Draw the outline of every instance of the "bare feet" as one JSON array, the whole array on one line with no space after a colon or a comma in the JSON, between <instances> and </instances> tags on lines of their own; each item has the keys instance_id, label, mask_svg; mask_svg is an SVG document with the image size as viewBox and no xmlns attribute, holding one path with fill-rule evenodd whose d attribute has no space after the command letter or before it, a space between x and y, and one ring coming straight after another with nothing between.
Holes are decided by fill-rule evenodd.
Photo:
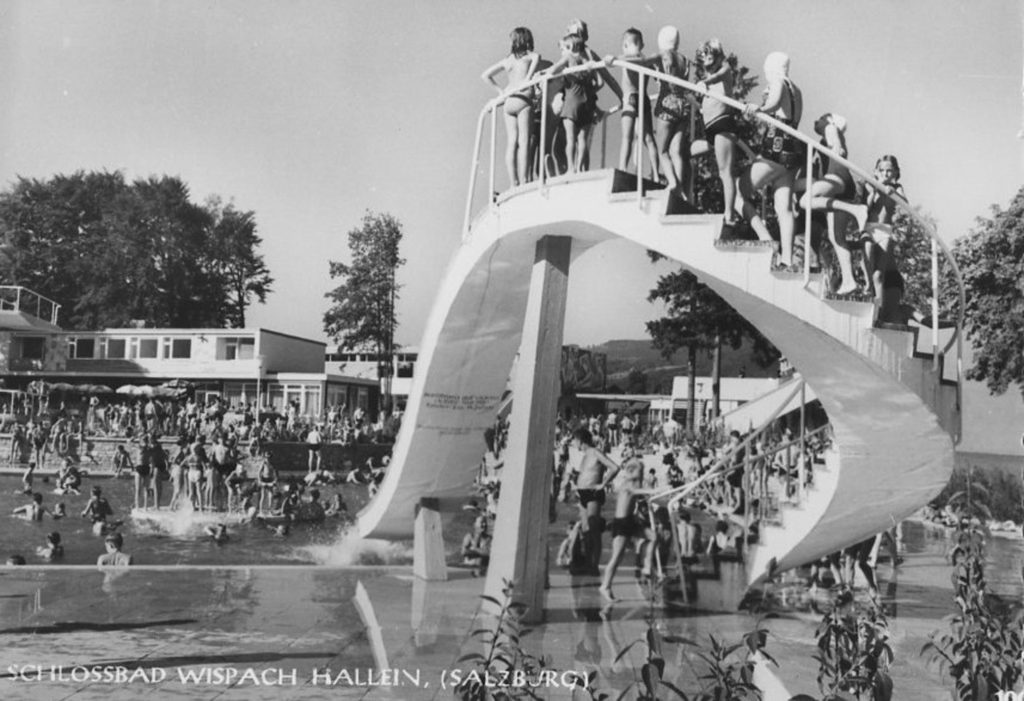
<instances>
[{"instance_id":1,"label":"bare feet","mask_svg":"<svg viewBox=\"0 0 1024 701\"><path fill-rule=\"evenodd\" d=\"M850 282L847 284L843 284L836 290L835 294L840 295L846 295L851 294L858 291L859 287L855 282Z\"/></svg>"},{"instance_id":2,"label":"bare feet","mask_svg":"<svg viewBox=\"0 0 1024 701\"><path fill-rule=\"evenodd\" d=\"M603 598L610 602L614 602L618 600L613 594L610 588L603 585L599 588L599 592Z\"/></svg>"}]
</instances>

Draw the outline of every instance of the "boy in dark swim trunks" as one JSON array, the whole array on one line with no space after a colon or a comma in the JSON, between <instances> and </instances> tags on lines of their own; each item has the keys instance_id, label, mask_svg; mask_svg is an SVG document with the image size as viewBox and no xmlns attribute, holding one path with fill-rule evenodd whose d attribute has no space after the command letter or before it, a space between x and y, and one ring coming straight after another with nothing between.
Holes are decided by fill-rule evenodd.
<instances>
[{"instance_id":1,"label":"boy in dark swim trunks","mask_svg":"<svg viewBox=\"0 0 1024 701\"><path fill-rule=\"evenodd\" d=\"M650 546L654 539L654 534L649 523L641 522L635 515L635 501L638 496L652 494L653 490L641 488L643 473L643 462L636 457L631 457L622 465L622 473L615 486L616 502L615 516L611 523L612 543L611 555L606 566L599 591L603 597L610 601L616 600L611 588L615 574L624 554L627 541L641 541L644 548L644 568L649 574L651 565L651 553Z\"/></svg>"}]
</instances>

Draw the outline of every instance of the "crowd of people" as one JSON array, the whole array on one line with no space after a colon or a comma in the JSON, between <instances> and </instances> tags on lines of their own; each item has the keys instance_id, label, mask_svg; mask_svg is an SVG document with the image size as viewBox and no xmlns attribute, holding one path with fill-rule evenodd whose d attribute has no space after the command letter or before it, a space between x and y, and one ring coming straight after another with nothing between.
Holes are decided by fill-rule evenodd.
<instances>
[{"instance_id":1,"label":"crowd of people","mask_svg":"<svg viewBox=\"0 0 1024 701\"><path fill-rule=\"evenodd\" d=\"M780 267L793 267L796 214L822 212L829 214L828 236L834 247L841 277L836 294L858 292L852 264L852 250L862 250L863 292L874 296L889 321L904 321L910 312L900 305L904 283L896 263L893 226L899 202L905 202L897 157L886 154L876 160L874 177L882 186L858 181L841 161L816 150L811 173L806 172L806 144L775 124L797 129L803 116L803 94L790 75L790 59L784 52L770 52L763 63L764 90L760 103L745 103L740 110L723 100L735 98L736 70L721 41L713 37L699 44L692 62L680 51L681 37L677 27L663 26L657 34L657 53L646 56L643 32L633 26L623 32L621 55L601 57L589 47L588 25L578 18L570 21L559 44L560 58L546 62L535 49L532 32L523 26L512 29L510 54L485 70L481 77L498 91L507 131L506 167L512 187L532 181L544 167L559 173L587 170L591 130L607 114L598 107L598 93L607 86L617 99L622 133L618 168L629 170L635 143L648 150L651 177L664 183L677 198L688 199L693 177L692 158L707 154L715 159L723 192L725 224L730 228L745 219L761 241L776 241L755 204L757 193L770 186L779 232L777 247ZM845 159L847 120L832 111L818 117L813 126L822 146ZM658 80L658 93L651 99L639 69L696 83L697 91L688 90L668 80ZM773 118L748 145L741 121L759 113ZM623 65L620 84L607 68L616 57ZM547 145L553 167L539 162L541 140ZM534 79L542 75L550 76L547 91L541 90ZM540 134L542 121L549 126L550 133ZM507 79L503 86L496 78L504 72Z\"/></svg>"},{"instance_id":2,"label":"crowd of people","mask_svg":"<svg viewBox=\"0 0 1024 701\"><path fill-rule=\"evenodd\" d=\"M320 445L331 443L346 445L392 443L400 427L401 412L380 412L375 420L360 406L348 412L344 406L330 405L318 416L302 415L296 403L290 403L283 413L257 411L255 404L230 404L215 395L202 402L192 397L177 399L145 398L106 404L96 395L85 401L84 409L62 403L52 411L47 399L21 407L25 421L17 420L10 424L9 462L16 464L31 459L41 471L51 456L59 460L67 458L96 465L94 438L122 438L140 443L147 438L175 437L190 444L200 435L211 444L219 435L224 443L247 446L251 454L257 454L264 444L278 442L299 442Z\"/></svg>"},{"instance_id":3,"label":"crowd of people","mask_svg":"<svg viewBox=\"0 0 1024 701\"><path fill-rule=\"evenodd\" d=\"M636 553L635 575L640 581L656 582L681 563L687 571L718 570L723 559L741 556L747 542L757 542L761 526L778 518L783 503L797 504L813 483L815 471L832 439L827 423L814 430L809 424L803 437L784 421L746 436L711 422L692 433L673 420L647 422L634 415L611 412L558 419L552 479L552 500L575 505L579 514L569 522L555 561L573 574L600 577L600 593L609 603L618 600L612 586L622 561L631 550ZM508 425L500 419L486 434L487 451L477 484L486 504L473 500L467 507L475 513L473 531L465 536L462 551L464 563L479 571L486 569L488 549L497 511ZM852 586L855 571L862 572L872 595L876 593L874 566L883 533L822 559L811 568L809 583L813 589L832 572L836 583ZM601 568L606 532L610 538L608 559ZM611 520L606 520L605 501L612 502Z\"/></svg>"}]
</instances>

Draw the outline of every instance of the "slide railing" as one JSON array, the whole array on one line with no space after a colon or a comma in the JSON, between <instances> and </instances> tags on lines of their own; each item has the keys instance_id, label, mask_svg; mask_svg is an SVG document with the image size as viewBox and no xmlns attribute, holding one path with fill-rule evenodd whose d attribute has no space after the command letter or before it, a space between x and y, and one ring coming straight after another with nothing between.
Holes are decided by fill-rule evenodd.
<instances>
[{"instance_id":1,"label":"slide railing","mask_svg":"<svg viewBox=\"0 0 1024 701\"><path fill-rule=\"evenodd\" d=\"M941 373L943 359L955 344L956 352L957 405L961 407L962 361L963 357L962 336L965 295L962 274L949 248L939 237L933 226L905 200L898 196L893 198L898 208L917 223L929 236L931 243L931 318L933 369ZM547 188L550 184L546 164L550 145L547 141L548 120L555 116L550 108L551 83L567 75L617 67L637 74L640 95L645 95L650 80L672 83L697 96L718 100L743 113L748 104L720 95L710 96L709 92L694 83L619 59L609 61L592 61L554 75L541 71L526 82L515 86L513 91L520 94L529 87L539 90L541 99L540 132L533 167L533 180L520 186L519 190ZM496 206L496 154L498 110L513 92L509 91L488 101L482 109L478 118L463 229L463 241L469 238L478 184L482 141L486 122L490 121L489 160L487 171L487 207ZM887 192L887 188L869 173L836 152L822 145L816 140L764 113L755 112L749 116L799 140L807 147L806 173L811 174L814 154L821 154L844 166L866 183L882 192ZM956 285L956 329L943 347L939 348L939 313L940 285L938 260L940 250L950 268ZM643 202L644 143L644 109L639 109L635 131L639 142L634 151L637 164L636 194L638 203ZM810 254L805 250L803 271L805 286L810 280ZM805 218L804 243L809 248L811 217ZM606 141L607 119L600 122L602 146ZM695 110L690 106L690 136L694 134ZM605 168L605 155L603 146L597 168Z\"/></svg>"}]
</instances>

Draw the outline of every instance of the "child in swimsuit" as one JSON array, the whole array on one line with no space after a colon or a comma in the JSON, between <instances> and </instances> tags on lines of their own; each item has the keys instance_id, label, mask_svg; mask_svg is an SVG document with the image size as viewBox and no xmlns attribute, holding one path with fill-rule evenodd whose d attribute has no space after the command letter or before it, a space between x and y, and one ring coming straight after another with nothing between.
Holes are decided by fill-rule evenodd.
<instances>
[{"instance_id":1,"label":"child in swimsuit","mask_svg":"<svg viewBox=\"0 0 1024 701\"><path fill-rule=\"evenodd\" d=\"M632 153L636 122L640 117L640 110L643 109L643 140L649 151L649 161L651 166L653 179L660 180L658 153L653 140L653 120L650 102L645 90L641 98L640 91L640 74L623 66L622 73L622 83L625 87L621 119L622 139L620 151L619 169L624 171L628 169ZM624 32L621 60L637 66L652 67L657 64L657 59L645 58L643 54L644 43L642 34L637 28L629 28ZM612 57L607 57L605 61L610 63Z\"/></svg>"},{"instance_id":2,"label":"child in swimsuit","mask_svg":"<svg viewBox=\"0 0 1024 701\"><path fill-rule=\"evenodd\" d=\"M273 493L277 480L277 474L271 463L268 454L263 458L257 478L257 483L260 491L259 510L262 514L264 510L264 500L266 496L269 502L268 507L272 508Z\"/></svg>"},{"instance_id":3,"label":"child in swimsuit","mask_svg":"<svg viewBox=\"0 0 1024 701\"><path fill-rule=\"evenodd\" d=\"M195 450L190 450L190 454L186 459L188 467L186 475L188 494L188 498L194 510L199 510L202 506L202 497L201 486L203 474L202 469L202 463L200 457Z\"/></svg>"},{"instance_id":4,"label":"child in swimsuit","mask_svg":"<svg viewBox=\"0 0 1024 701\"><path fill-rule=\"evenodd\" d=\"M858 206L854 213L863 224L861 228L864 233L862 240L864 247L864 270L869 292L873 291L877 298L882 296L887 269L893 271L888 273L889 277L893 278L892 272L898 275L893 254L892 238L894 221L897 210L897 200L905 201L905 195L900 181L900 170L898 160L894 155L882 155L875 164L874 176L887 190L881 191L870 185L867 186L866 203Z\"/></svg>"},{"instance_id":5,"label":"child in swimsuit","mask_svg":"<svg viewBox=\"0 0 1024 701\"><path fill-rule=\"evenodd\" d=\"M730 226L736 224L737 216L735 211L736 195L736 182L733 173L733 166L738 139L737 111L715 97L733 97L734 72L718 39L713 38L703 43L700 50L700 60L703 77L697 86L708 92L700 105L705 134L704 149L709 150L713 148L723 189L725 225ZM699 142L695 142L690 155L699 155Z\"/></svg>"},{"instance_id":6,"label":"child in swimsuit","mask_svg":"<svg viewBox=\"0 0 1024 701\"><path fill-rule=\"evenodd\" d=\"M61 537L59 532L52 532L46 535L46 545L37 549L37 553L41 558L52 561L53 560L62 559L64 554L64 548L61 542Z\"/></svg>"},{"instance_id":7,"label":"child in swimsuit","mask_svg":"<svg viewBox=\"0 0 1024 701\"><path fill-rule=\"evenodd\" d=\"M586 158L588 129L593 124L596 104L596 89L594 76L588 71L571 73L563 77L563 97L559 116L562 120L566 138L565 155L570 172L581 172ZM557 75L568 69L576 68L588 63L588 57L584 51L585 43L580 34L570 34L563 37L565 50L561 59L553 65L550 70L552 75Z\"/></svg>"},{"instance_id":8,"label":"child in swimsuit","mask_svg":"<svg viewBox=\"0 0 1024 701\"><path fill-rule=\"evenodd\" d=\"M756 159L741 177L739 183L744 202L743 211L761 241L774 241L752 201L754 194L770 184L774 187L773 199L778 220L781 243L779 262L784 268L793 265L793 245L795 222L791 199L795 175L803 159L802 142L772 124L766 130ZM763 70L768 84L762 105L747 104L744 111L748 115L761 112L794 129L798 127L802 112L802 92L789 78L790 60L783 52L773 52L766 57Z\"/></svg>"},{"instance_id":9,"label":"child in swimsuit","mask_svg":"<svg viewBox=\"0 0 1024 701\"><path fill-rule=\"evenodd\" d=\"M799 204L806 210L822 210L836 214L835 226L830 226L828 233L838 259L842 281L835 294L848 294L858 289L853 273L851 252L844 237L848 221L848 210L840 206L840 202L853 202L856 198L856 186L848 168L835 159L817 151L815 166L815 178L808 189L804 179L796 180L794 190L810 189L801 199ZM818 118L814 126L815 132L821 136L821 144L845 159L847 154L845 138L846 120L838 115L827 113Z\"/></svg>"},{"instance_id":10,"label":"child in swimsuit","mask_svg":"<svg viewBox=\"0 0 1024 701\"><path fill-rule=\"evenodd\" d=\"M655 142L658 150L662 171L665 175L671 192L682 196L689 178L689 158L684 159L682 154L689 153L686 130L687 98L685 89L667 81L660 81L659 92L654 110L655 124ZM689 62L678 50L680 38L678 29L672 26L665 26L659 31L658 44L660 55L659 71L669 76L686 80L689 75Z\"/></svg>"},{"instance_id":11,"label":"child in swimsuit","mask_svg":"<svg viewBox=\"0 0 1024 701\"><path fill-rule=\"evenodd\" d=\"M42 521L44 514L48 513L42 505L43 497L39 492L32 495L32 502L26 505L16 508L12 511L12 515L17 516L30 521Z\"/></svg>"},{"instance_id":12,"label":"child in swimsuit","mask_svg":"<svg viewBox=\"0 0 1024 701\"><path fill-rule=\"evenodd\" d=\"M534 50L532 33L526 27L518 27L511 31L511 53L506 57L483 72L482 78L496 89L500 95L506 94L493 77L504 70L508 77L507 91L509 91L503 106L507 137L506 164L511 185L515 187L530 180L529 155L529 146L534 88L519 88L532 78L537 68L539 56Z\"/></svg>"},{"instance_id":13,"label":"child in swimsuit","mask_svg":"<svg viewBox=\"0 0 1024 701\"><path fill-rule=\"evenodd\" d=\"M34 461L30 461L27 468L23 474L22 479L23 490L21 491L25 494L32 494L33 475L36 468L36 464Z\"/></svg>"}]
</instances>

